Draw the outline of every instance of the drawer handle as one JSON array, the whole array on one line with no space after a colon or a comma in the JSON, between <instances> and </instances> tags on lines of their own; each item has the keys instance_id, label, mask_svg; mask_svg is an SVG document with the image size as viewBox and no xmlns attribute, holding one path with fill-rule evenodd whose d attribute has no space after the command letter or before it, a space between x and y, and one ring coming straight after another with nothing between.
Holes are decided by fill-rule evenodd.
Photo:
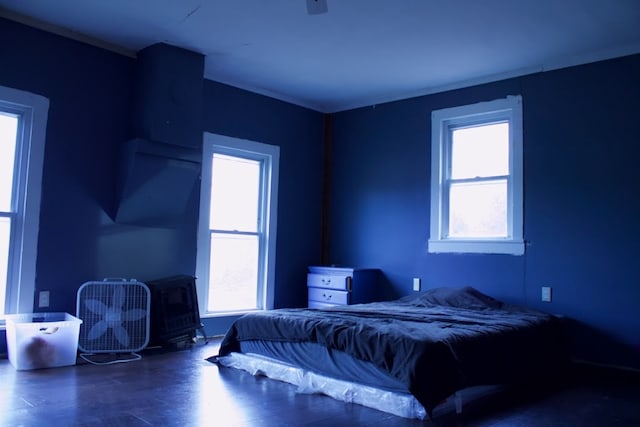
<instances>
[{"instance_id":1,"label":"drawer handle","mask_svg":"<svg viewBox=\"0 0 640 427\"><path fill-rule=\"evenodd\" d=\"M322 294L325 299L327 300L331 300L332 295L331 294L327 296L324 292L323 294Z\"/></svg>"},{"instance_id":2,"label":"drawer handle","mask_svg":"<svg viewBox=\"0 0 640 427\"><path fill-rule=\"evenodd\" d=\"M330 284L331 283L331 279L325 279L323 278L321 279L322 283Z\"/></svg>"}]
</instances>

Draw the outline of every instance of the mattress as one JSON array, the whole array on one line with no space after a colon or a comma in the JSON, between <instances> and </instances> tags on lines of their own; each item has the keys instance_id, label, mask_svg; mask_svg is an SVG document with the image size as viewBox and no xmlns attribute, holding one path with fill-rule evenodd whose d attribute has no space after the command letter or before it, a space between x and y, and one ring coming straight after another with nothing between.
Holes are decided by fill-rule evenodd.
<instances>
[{"instance_id":1,"label":"mattress","mask_svg":"<svg viewBox=\"0 0 640 427\"><path fill-rule=\"evenodd\" d=\"M298 366L288 364L283 361L252 353L237 353L233 352L228 355L217 357L215 362L223 366L243 370L255 376L265 376L271 379L287 382L297 387L297 393L315 393L322 394L341 401L358 404L406 418L426 419L428 413L412 394L405 392L396 392L335 378L304 369ZM462 394L457 394L456 398L442 404L437 409L437 413L451 412L462 407Z\"/></svg>"},{"instance_id":2,"label":"mattress","mask_svg":"<svg viewBox=\"0 0 640 427\"><path fill-rule=\"evenodd\" d=\"M460 289L439 288L394 301L319 309L282 309L248 314L235 321L220 344L219 356L247 352L260 354L331 377L349 381L357 379L382 390L403 393L409 391L430 415L436 406L458 391L481 385L522 383L541 380L560 369L566 356L563 344L562 329L558 319L549 314L503 303L469 287ZM315 350L323 348L325 352L321 358ZM308 351L313 356L304 357Z\"/></svg>"},{"instance_id":3,"label":"mattress","mask_svg":"<svg viewBox=\"0 0 640 427\"><path fill-rule=\"evenodd\" d=\"M378 388L393 392L410 393L406 385L373 363L354 358L344 352L326 347L316 343L308 342L299 342L295 343L278 341L251 340L241 342L241 353L255 354L275 359L300 368L327 376Z\"/></svg>"}]
</instances>

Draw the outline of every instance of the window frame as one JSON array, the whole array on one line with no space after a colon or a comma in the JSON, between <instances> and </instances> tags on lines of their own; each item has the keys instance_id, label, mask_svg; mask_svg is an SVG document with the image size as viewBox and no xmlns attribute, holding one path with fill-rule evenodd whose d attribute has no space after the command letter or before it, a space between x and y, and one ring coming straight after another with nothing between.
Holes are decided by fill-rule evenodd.
<instances>
[{"instance_id":1,"label":"window frame","mask_svg":"<svg viewBox=\"0 0 640 427\"><path fill-rule=\"evenodd\" d=\"M49 100L42 96L16 89L0 86L0 110L19 117L17 133L12 198L9 256L4 314L0 310L0 315L34 311L34 302L39 226L43 168L49 105Z\"/></svg>"},{"instance_id":2,"label":"window frame","mask_svg":"<svg viewBox=\"0 0 640 427\"><path fill-rule=\"evenodd\" d=\"M523 224L523 155L522 96L514 95L501 99L456 107L434 110L431 115L431 202L430 235L428 246L428 253L473 253L524 255ZM485 238L457 238L448 236L448 198L449 170L451 163L451 131L455 128L495 123L509 121L509 174L507 178L507 237Z\"/></svg>"},{"instance_id":3,"label":"window frame","mask_svg":"<svg viewBox=\"0 0 640 427\"><path fill-rule=\"evenodd\" d=\"M236 315L252 311L273 309L274 305L277 222L279 167L279 159L280 147L253 141L204 132L201 183L196 267L198 300L203 301L200 305L200 317L219 317ZM262 174L262 188L259 207L262 220L259 242L262 249L259 259L257 308L252 310L216 311L208 311L209 281L210 274L209 270L211 249L210 244L210 236L213 231L209 227L209 213L211 197L211 191L212 161L214 153L248 158L265 162Z\"/></svg>"}]
</instances>

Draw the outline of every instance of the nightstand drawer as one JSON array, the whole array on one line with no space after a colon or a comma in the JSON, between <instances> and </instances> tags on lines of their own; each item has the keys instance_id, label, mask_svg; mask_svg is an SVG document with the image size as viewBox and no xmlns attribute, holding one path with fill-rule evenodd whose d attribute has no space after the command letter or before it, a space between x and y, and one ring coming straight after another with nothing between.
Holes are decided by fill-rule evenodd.
<instances>
[{"instance_id":1,"label":"nightstand drawer","mask_svg":"<svg viewBox=\"0 0 640 427\"><path fill-rule=\"evenodd\" d=\"M351 290L351 276L345 276L331 275L321 274L309 273L307 279L307 287L317 287L334 289L339 290Z\"/></svg>"},{"instance_id":2,"label":"nightstand drawer","mask_svg":"<svg viewBox=\"0 0 640 427\"><path fill-rule=\"evenodd\" d=\"M341 291L323 288L308 287L308 297L309 301L316 301L322 303L328 304L345 305L349 303L349 292L345 291Z\"/></svg>"}]
</instances>

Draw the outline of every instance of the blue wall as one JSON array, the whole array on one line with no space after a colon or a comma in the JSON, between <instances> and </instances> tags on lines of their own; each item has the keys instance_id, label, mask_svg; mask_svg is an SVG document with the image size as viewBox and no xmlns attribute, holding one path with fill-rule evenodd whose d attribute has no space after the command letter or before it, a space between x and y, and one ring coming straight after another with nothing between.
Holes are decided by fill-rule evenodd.
<instances>
[{"instance_id":1,"label":"blue wall","mask_svg":"<svg viewBox=\"0 0 640 427\"><path fill-rule=\"evenodd\" d=\"M639 185L637 165L640 159L640 56L632 56L335 114L331 184L330 263L382 269L389 297L411 294L411 277L422 277L424 287L470 285L501 299L567 315L577 358L640 368L640 283L634 244L639 236L640 209L635 202ZM132 136L132 96L134 92L136 60L1 19L0 39L13 42L0 44L0 84L44 95L51 100L45 157L36 290L51 290L51 311L75 312L75 293L82 283L107 277L135 277L142 280L195 271L195 243L193 233L197 212L193 212L180 227L169 229L116 224L112 219L116 206L116 172L120 145ZM436 109L505 97L509 94L522 94L524 109L525 199L525 237L528 243L525 256L428 254L429 204L430 112ZM320 261L323 114L205 80L202 130L281 146L281 158L275 302L278 307L306 304L305 268ZM540 303L540 286L553 286L553 303ZM207 321L208 333L220 333L227 325L221 319Z\"/></svg>"},{"instance_id":2,"label":"blue wall","mask_svg":"<svg viewBox=\"0 0 640 427\"><path fill-rule=\"evenodd\" d=\"M119 144L129 137L129 120L131 85L134 68L133 59L75 42L5 20L0 19L0 40L12 40L12 43L0 43L0 84L46 96L50 101L47 129L43 176L38 255L36 270L36 290L51 290L51 310L75 313L75 292L84 281L101 279L104 273L99 271L102 255L99 241L112 225L108 219L115 206L115 177Z\"/></svg>"},{"instance_id":3,"label":"blue wall","mask_svg":"<svg viewBox=\"0 0 640 427\"><path fill-rule=\"evenodd\" d=\"M44 168L36 285L36 291L51 290L50 311L75 312L77 289L86 281L100 280L105 277L132 277L142 281L177 274L195 274L197 200L192 201L190 214L175 228L154 228L115 223L113 219L117 203L117 173L121 144L133 137L132 100L135 89L136 60L0 18L0 40L12 40L12 44L0 43L0 85L11 87L43 95L50 100ZM305 272L308 265L317 263L320 256L320 216L322 168L323 114L205 80L204 87L203 130L281 146L276 279L275 305L279 307L306 304ZM225 331L225 322L206 321L208 335ZM4 335L0 339L0 353L5 347Z\"/></svg>"},{"instance_id":4,"label":"blue wall","mask_svg":"<svg viewBox=\"0 0 640 427\"><path fill-rule=\"evenodd\" d=\"M422 277L424 288L471 285L497 298L565 315L573 341L575 357L592 361L640 368L640 279L636 244L640 234L640 207L636 200L640 191L640 126L640 55L517 78L494 83L339 113L334 118L331 254L331 263L382 268L390 294L405 295L412 293L412 277ZM431 110L506 97L511 94L523 95L525 216L524 233L527 243L525 256L427 254L430 211L430 118ZM540 303L542 285L553 286L553 303Z\"/></svg>"}]
</instances>

